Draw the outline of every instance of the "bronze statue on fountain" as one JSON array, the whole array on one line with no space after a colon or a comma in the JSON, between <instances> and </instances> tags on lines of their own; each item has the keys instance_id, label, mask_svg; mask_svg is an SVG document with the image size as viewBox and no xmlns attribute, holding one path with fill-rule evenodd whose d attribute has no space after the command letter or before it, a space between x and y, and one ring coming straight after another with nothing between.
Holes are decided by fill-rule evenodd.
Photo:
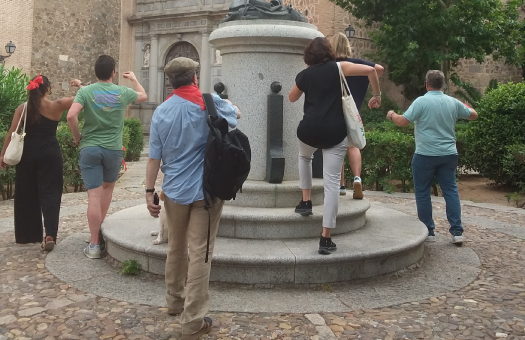
<instances>
[{"instance_id":1,"label":"bronze statue on fountain","mask_svg":"<svg viewBox=\"0 0 525 340\"><path fill-rule=\"evenodd\" d=\"M272 0L269 2L262 0L233 0L227 15L220 23L238 20L251 20L262 19L285 20L304 22L307 22L307 19L290 5L286 6L283 6L281 0Z\"/></svg>"}]
</instances>

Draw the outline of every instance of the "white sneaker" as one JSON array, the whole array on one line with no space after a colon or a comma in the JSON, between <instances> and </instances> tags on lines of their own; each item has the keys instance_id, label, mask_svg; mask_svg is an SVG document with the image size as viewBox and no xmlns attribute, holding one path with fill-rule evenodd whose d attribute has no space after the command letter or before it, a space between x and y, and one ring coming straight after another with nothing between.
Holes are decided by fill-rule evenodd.
<instances>
[{"instance_id":1,"label":"white sneaker","mask_svg":"<svg viewBox=\"0 0 525 340\"><path fill-rule=\"evenodd\" d=\"M353 198L356 199L363 199L364 195L363 194L361 178L359 176L355 176L354 178L353 187Z\"/></svg>"},{"instance_id":2,"label":"white sneaker","mask_svg":"<svg viewBox=\"0 0 525 340\"><path fill-rule=\"evenodd\" d=\"M345 186L340 186L340 196L345 196L346 194L346 190Z\"/></svg>"},{"instance_id":3,"label":"white sneaker","mask_svg":"<svg viewBox=\"0 0 525 340\"><path fill-rule=\"evenodd\" d=\"M427 235L426 242L436 242L436 236L434 235L429 235L428 237Z\"/></svg>"},{"instance_id":4,"label":"white sneaker","mask_svg":"<svg viewBox=\"0 0 525 340\"><path fill-rule=\"evenodd\" d=\"M100 247L99 245L95 245L90 243L84 250L84 255L89 258L92 259L100 259L101 253Z\"/></svg>"},{"instance_id":5,"label":"white sneaker","mask_svg":"<svg viewBox=\"0 0 525 340\"><path fill-rule=\"evenodd\" d=\"M463 243L463 236L461 232L457 232L456 234L452 236L452 243L458 245L462 245Z\"/></svg>"}]
</instances>

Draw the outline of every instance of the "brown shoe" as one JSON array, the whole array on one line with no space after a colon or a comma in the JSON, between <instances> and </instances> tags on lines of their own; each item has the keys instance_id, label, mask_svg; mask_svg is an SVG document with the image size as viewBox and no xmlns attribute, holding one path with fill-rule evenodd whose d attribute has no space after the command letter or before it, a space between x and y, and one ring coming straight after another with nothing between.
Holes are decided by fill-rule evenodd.
<instances>
[{"instance_id":1,"label":"brown shoe","mask_svg":"<svg viewBox=\"0 0 525 340\"><path fill-rule=\"evenodd\" d=\"M168 308L167 313L168 314L174 316L179 315L183 312L183 308L172 309Z\"/></svg>"},{"instance_id":2,"label":"brown shoe","mask_svg":"<svg viewBox=\"0 0 525 340\"><path fill-rule=\"evenodd\" d=\"M354 188L353 194L353 198L356 199L363 199L364 195L363 194L362 185L361 181L355 181L354 179L353 186L353 190Z\"/></svg>"},{"instance_id":3,"label":"brown shoe","mask_svg":"<svg viewBox=\"0 0 525 340\"><path fill-rule=\"evenodd\" d=\"M204 317L204 323L202 327L198 332L191 334L183 334L180 339L181 340L196 340L200 338L201 336L210 332L212 328L212 319L208 317Z\"/></svg>"},{"instance_id":4,"label":"brown shoe","mask_svg":"<svg viewBox=\"0 0 525 340\"><path fill-rule=\"evenodd\" d=\"M47 235L44 241L41 246L41 249L48 252L53 250L55 245L55 243L52 237Z\"/></svg>"}]
</instances>

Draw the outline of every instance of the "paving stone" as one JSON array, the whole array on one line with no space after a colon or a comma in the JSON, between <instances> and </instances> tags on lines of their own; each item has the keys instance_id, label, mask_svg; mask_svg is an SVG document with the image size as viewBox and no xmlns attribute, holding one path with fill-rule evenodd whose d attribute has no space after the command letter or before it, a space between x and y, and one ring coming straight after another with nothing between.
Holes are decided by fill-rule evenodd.
<instances>
[{"instance_id":1,"label":"paving stone","mask_svg":"<svg viewBox=\"0 0 525 340\"><path fill-rule=\"evenodd\" d=\"M320 313L302 314L280 313L240 313L210 312L215 326L206 339L297 339L301 340L350 339L493 339L505 334L510 339L525 339L525 240L519 236L525 232L525 215L514 210L481 207L465 204L462 208L466 241L464 246L472 249L480 259L482 268L475 280L451 291L440 293L431 297L380 308L349 308L343 313ZM167 316L165 308L118 301L111 297L103 297L75 288L51 275L44 266L46 254L40 252L38 244L26 245L14 245L14 233L12 229L13 201L0 202L0 254L0 340L13 339L41 339L48 340L71 339L178 339L181 333L178 318ZM87 197L85 193L64 194L60 222L58 246L65 237L88 232L86 213ZM123 180L114 193L110 214L128 207L143 203L144 195L126 187L135 188L142 186ZM417 217L414 199L371 195L366 198L376 203ZM437 237L448 240L449 236L444 203L433 202ZM451 253L461 250L451 245L443 250Z\"/></svg>"}]
</instances>

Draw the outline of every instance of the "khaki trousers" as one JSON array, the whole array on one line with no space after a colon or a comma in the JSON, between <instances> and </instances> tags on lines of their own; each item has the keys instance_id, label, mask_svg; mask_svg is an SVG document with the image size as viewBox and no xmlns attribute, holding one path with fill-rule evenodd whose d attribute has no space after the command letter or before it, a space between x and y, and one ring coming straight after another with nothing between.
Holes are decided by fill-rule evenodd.
<instances>
[{"instance_id":1,"label":"khaki trousers","mask_svg":"<svg viewBox=\"0 0 525 340\"><path fill-rule=\"evenodd\" d=\"M168 308L173 309L184 308L181 318L182 334L191 334L199 331L203 325L205 316L209 310L209 282L212 254L224 202L218 199L208 213L204 208L205 204L203 200L187 205L176 204L166 197L164 204L168 226L168 246L165 275L165 281L167 290L166 297ZM209 221L210 223L209 262L205 263L208 226Z\"/></svg>"}]
</instances>

